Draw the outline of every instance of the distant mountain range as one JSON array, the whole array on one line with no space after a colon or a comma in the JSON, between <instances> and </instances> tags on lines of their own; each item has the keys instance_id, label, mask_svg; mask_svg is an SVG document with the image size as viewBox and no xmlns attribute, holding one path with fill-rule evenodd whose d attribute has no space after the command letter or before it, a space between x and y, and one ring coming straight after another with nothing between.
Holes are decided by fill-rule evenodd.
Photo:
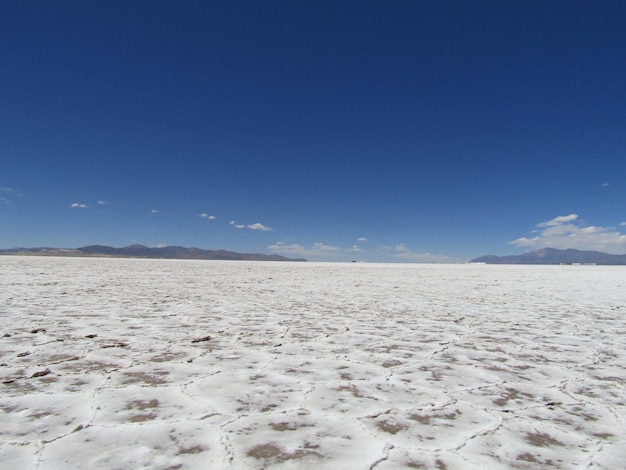
<instances>
[{"instance_id":1,"label":"distant mountain range","mask_svg":"<svg viewBox=\"0 0 626 470\"><path fill-rule=\"evenodd\" d=\"M626 255L616 255L595 251L582 251L574 249L567 249L563 250L551 248L544 248L519 255L501 256L495 256L489 255L480 257L470 261L476 263L499 264L542 264L546 265L555 264L586 264L609 265L626 265Z\"/></svg>"},{"instance_id":2,"label":"distant mountain range","mask_svg":"<svg viewBox=\"0 0 626 470\"><path fill-rule=\"evenodd\" d=\"M99 245L92 245L74 249L54 248L16 248L0 250L0 255L30 255L76 257L111 257L134 258L175 259L220 260L243 260L266 261L307 261L301 258L295 259L274 254L240 253L223 250L205 250L197 248L188 248L177 246L156 247L152 248L138 244L121 248Z\"/></svg>"}]
</instances>

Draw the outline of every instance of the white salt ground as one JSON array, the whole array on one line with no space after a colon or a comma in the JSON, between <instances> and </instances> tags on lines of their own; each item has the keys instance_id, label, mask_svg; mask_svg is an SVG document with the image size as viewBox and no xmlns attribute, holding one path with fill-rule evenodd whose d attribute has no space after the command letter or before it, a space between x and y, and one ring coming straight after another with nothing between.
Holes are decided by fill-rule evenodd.
<instances>
[{"instance_id":1,"label":"white salt ground","mask_svg":"<svg viewBox=\"0 0 626 470\"><path fill-rule=\"evenodd\" d=\"M0 467L22 469L203 468L232 469L565 468L606 469L626 468L626 267L586 266L393 265L182 261L16 257L0 256Z\"/></svg>"}]
</instances>

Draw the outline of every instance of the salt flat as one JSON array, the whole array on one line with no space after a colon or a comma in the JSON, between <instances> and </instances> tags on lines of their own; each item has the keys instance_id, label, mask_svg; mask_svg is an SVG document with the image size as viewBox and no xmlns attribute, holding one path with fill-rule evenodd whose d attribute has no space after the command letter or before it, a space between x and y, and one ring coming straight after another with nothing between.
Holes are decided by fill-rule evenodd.
<instances>
[{"instance_id":1,"label":"salt flat","mask_svg":"<svg viewBox=\"0 0 626 470\"><path fill-rule=\"evenodd\" d=\"M3 468L39 469L188 468L244 469L271 468L386 469L407 468L624 468L626 453L626 267L583 266L392 265L9 257L0 257L0 461Z\"/></svg>"}]
</instances>

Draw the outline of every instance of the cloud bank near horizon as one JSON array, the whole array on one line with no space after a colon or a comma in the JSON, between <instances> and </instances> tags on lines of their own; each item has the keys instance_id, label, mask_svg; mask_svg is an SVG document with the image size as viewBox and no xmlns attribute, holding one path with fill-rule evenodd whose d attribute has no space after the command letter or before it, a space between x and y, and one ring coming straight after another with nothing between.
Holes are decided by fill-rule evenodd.
<instances>
[{"instance_id":1,"label":"cloud bank near horizon","mask_svg":"<svg viewBox=\"0 0 626 470\"><path fill-rule=\"evenodd\" d=\"M531 232L537 235L530 237L522 237L508 242L518 247L536 249L544 248L573 249L599 251L614 254L621 254L626 253L626 236L614 227L607 227L588 225L580 222L578 214L571 214L563 216L559 216L547 221L541 222L536 225L537 229ZM626 226L622 221L618 226Z\"/></svg>"},{"instance_id":2,"label":"cloud bank near horizon","mask_svg":"<svg viewBox=\"0 0 626 470\"><path fill-rule=\"evenodd\" d=\"M372 250L366 250L358 245L353 245L347 248L316 242L308 247L298 243L288 244L282 242L278 242L267 247L268 250L282 255L303 257L312 259L344 261L358 256L358 258L374 261L384 259L402 262L425 263L450 263L458 261L447 256L428 253L423 253L414 251L408 248L404 242L391 247L387 246L380 247Z\"/></svg>"}]
</instances>

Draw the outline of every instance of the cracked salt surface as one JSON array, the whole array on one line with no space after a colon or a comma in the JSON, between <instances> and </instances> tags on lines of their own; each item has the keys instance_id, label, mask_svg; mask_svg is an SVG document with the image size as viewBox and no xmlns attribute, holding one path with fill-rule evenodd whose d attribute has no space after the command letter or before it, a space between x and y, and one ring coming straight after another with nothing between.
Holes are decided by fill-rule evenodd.
<instances>
[{"instance_id":1,"label":"cracked salt surface","mask_svg":"<svg viewBox=\"0 0 626 470\"><path fill-rule=\"evenodd\" d=\"M0 257L0 461L3 467L53 469L80 468L222 468L226 469L297 468L395 469L400 468L624 468L626 445L626 273L625 267L335 264Z\"/></svg>"}]
</instances>

